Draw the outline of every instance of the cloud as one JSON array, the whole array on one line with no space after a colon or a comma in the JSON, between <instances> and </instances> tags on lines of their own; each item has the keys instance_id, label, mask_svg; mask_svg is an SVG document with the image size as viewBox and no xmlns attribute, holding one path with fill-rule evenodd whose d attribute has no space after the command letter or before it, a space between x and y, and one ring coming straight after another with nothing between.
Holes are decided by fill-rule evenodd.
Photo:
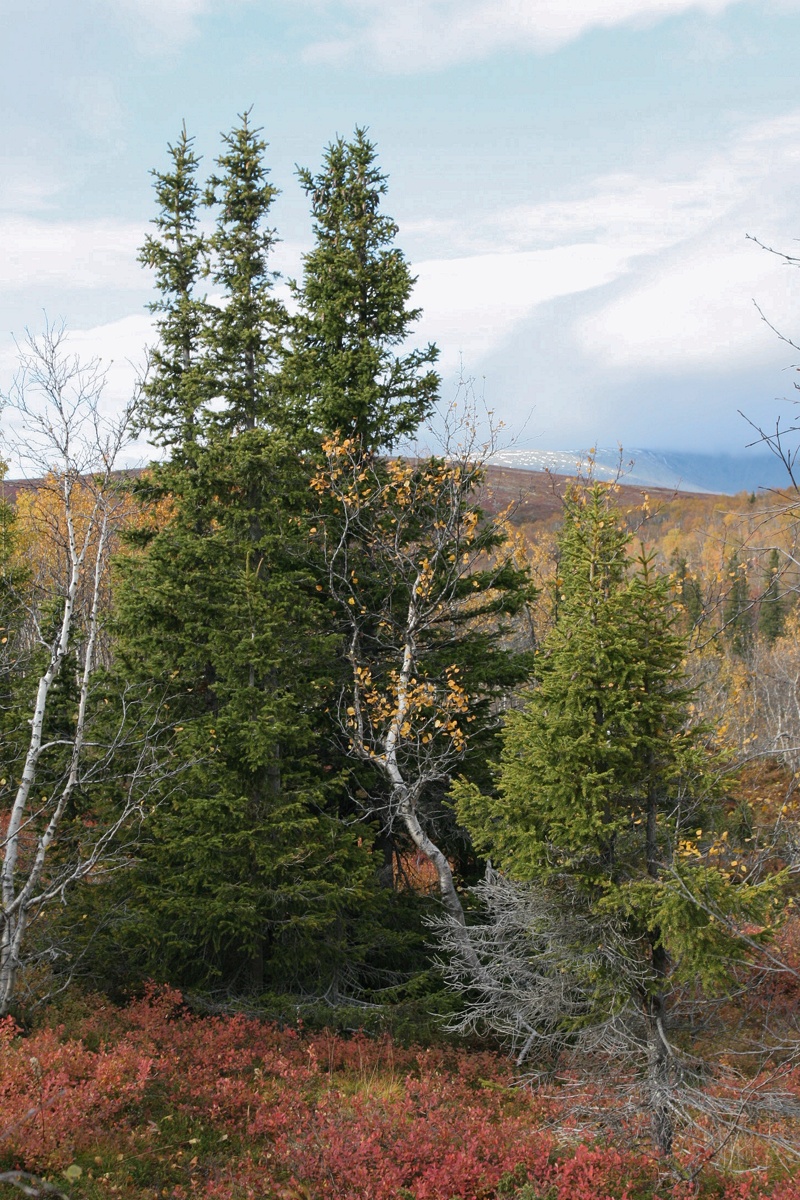
<instances>
[{"instance_id":1,"label":"cloud","mask_svg":"<svg viewBox=\"0 0 800 1200\"><path fill-rule=\"evenodd\" d=\"M778 270L778 264L732 231L719 230L710 240L684 247L669 261L657 264L619 297L583 322L578 334L583 350L606 368L666 371L715 371L749 366L774 354L775 339L760 321L752 300L760 296L768 307L771 322L792 334L800 297L800 277Z\"/></svg>"},{"instance_id":2,"label":"cloud","mask_svg":"<svg viewBox=\"0 0 800 1200\"><path fill-rule=\"evenodd\" d=\"M197 35L202 18L217 12L255 2L260 7L270 7L273 0L237 0L95 0L101 5L104 15L110 9L124 22L131 31L140 49L151 54L170 53Z\"/></svg>"},{"instance_id":3,"label":"cloud","mask_svg":"<svg viewBox=\"0 0 800 1200\"><path fill-rule=\"evenodd\" d=\"M526 49L538 52L554 51L592 30L625 25L651 25L669 17L694 11L714 16L742 0L399 0L341 0L327 6L345 27L339 35L311 43L305 54L313 61L340 61L363 55L386 70L399 73L442 68L459 62L483 59L497 51Z\"/></svg>"},{"instance_id":4,"label":"cloud","mask_svg":"<svg viewBox=\"0 0 800 1200\"><path fill-rule=\"evenodd\" d=\"M444 350L440 367L446 372L457 370L462 350L471 365L497 349L515 326L528 317L536 307L558 297L583 292L614 280L626 269L627 257L613 248L600 245L584 244L517 253L475 255L461 258L432 260L415 265L418 278L414 299L423 307L424 317L415 333L415 341L435 340Z\"/></svg>"},{"instance_id":5,"label":"cloud","mask_svg":"<svg viewBox=\"0 0 800 1200\"><path fill-rule=\"evenodd\" d=\"M508 370L499 352L525 331L543 349L542 363L554 379L560 369L553 357L568 354L608 373L718 371L767 362L776 348L751 302L758 298L777 327L791 333L800 298L800 273L780 269L779 262L744 239L747 231L792 249L797 231L795 198L800 185L800 112L744 128L709 159L664 165L665 176L607 175L586 183L583 191L546 203L515 206L476 222L428 221L403 230L449 251L418 263L417 299L426 313L417 337L433 339L443 348L443 369L454 369L462 350L471 369ZM568 307L558 305L558 331L547 324L555 319L553 301L569 295L577 299Z\"/></svg>"},{"instance_id":6,"label":"cloud","mask_svg":"<svg viewBox=\"0 0 800 1200\"><path fill-rule=\"evenodd\" d=\"M62 175L55 166L20 155L2 154L0 158L0 212L34 212L46 209L65 184Z\"/></svg>"},{"instance_id":7,"label":"cloud","mask_svg":"<svg viewBox=\"0 0 800 1200\"><path fill-rule=\"evenodd\" d=\"M150 31L166 37L171 41L184 41L195 33L197 19L210 11L214 0L112 0L111 7L125 18L133 18L138 22L142 22Z\"/></svg>"},{"instance_id":8,"label":"cloud","mask_svg":"<svg viewBox=\"0 0 800 1200\"><path fill-rule=\"evenodd\" d=\"M137 250L145 238L141 225L116 222L112 220L88 221L46 221L29 217L8 215L0 218L0 286L5 292L33 287L52 287L57 285L81 290L107 288L115 290L141 288L147 280L137 262Z\"/></svg>"},{"instance_id":9,"label":"cloud","mask_svg":"<svg viewBox=\"0 0 800 1200\"><path fill-rule=\"evenodd\" d=\"M800 113L751 127L696 175L692 185L697 194L710 198L708 217L651 258L644 260L612 299L580 321L577 332L582 349L605 367L626 370L727 370L755 365L774 356L775 338L759 321L753 299L767 310L771 322L791 335L800 300L800 275L744 239L747 232L794 252L797 232L795 199L800 182Z\"/></svg>"}]
</instances>

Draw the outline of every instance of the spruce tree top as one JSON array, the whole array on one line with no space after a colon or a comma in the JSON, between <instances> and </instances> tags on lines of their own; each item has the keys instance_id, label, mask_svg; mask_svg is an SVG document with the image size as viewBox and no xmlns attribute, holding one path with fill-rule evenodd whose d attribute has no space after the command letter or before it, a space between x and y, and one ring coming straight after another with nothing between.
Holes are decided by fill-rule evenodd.
<instances>
[{"instance_id":1,"label":"spruce tree top","mask_svg":"<svg viewBox=\"0 0 800 1200\"><path fill-rule=\"evenodd\" d=\"M394 244L398 226L380 209L388 180L378 166L375 147L359 127L350 142L338 137L326 150L320 174L298 170L300 181L311 200L316 247L304 257L304 280L294 291L299 305L286 372L287 386L301 418L309 413L316 432L357 439L365 450L389 449L403 436L412 434L431 409L438 392L439 378L433 367L439 352L433 345L403 354L398 353L422 311L409 305L415 281L403 254Z\"/></svg>"},{"instance_id":2,"label":"spruce tree top","mask_svg":"<svg viewBox=\"0 0 800 1200\"><path fill-rule=\"evenodd\" d=\"M224 150L217 160L219 172L209 178L204 203L218 208L216 229L210 240L213 257L210 279L224 292L224 306L214 309L206 333L214 394L225 402L217 422L226 430L239 431L261 425L274 426L282 424L274 385L286 320L285 310L272 291L277 272L271 270L268 261L276 240L276 232L265 223L278 189L269 182L264 156L268 144L260 137L261 129L252 127L246 111L235 128L223 137Z\"/></svg>"},{"instance_id":3,"label":"spruce tree top","mask_svg":"<svg viewBox=\"0 0 800 1200\"><path fill-rule=\"evenodd\" d=\"M204 298L197 295L196 288L207 268L208 244L198 227L199 187L195 177L200 160L194 152L193 142L184 125L176 144L167 146L172 165L167 171L152 171L159 212L152 222L157 232L146 237L138 261L154 270L159 298L149 304L149 310L157 315L158 344L151 354L150 368L144 389L146 426L155 444L182 449L190 454L199 432L200 411L208 393L201 349L202 332L209 312Z\"/></svg>"}]
</instances>

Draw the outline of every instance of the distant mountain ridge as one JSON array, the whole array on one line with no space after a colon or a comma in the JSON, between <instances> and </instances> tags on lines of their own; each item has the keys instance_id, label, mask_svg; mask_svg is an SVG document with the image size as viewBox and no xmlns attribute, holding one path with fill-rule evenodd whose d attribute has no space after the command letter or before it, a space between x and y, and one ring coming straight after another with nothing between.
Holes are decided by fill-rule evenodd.
<instances>
[{"instance_id":1,"label":"distant mountain ridge","mask_svg":"<svg viewBox=\"0 0 800 1200\"><path fill-rule=\"evenodd\" d=\"M705 454L635 449L623 451L621 459L619 449L597 448L594 454L595 474L600 479L615 478L621 468L621 480L627 484L642 487L656 487L688 492L714 494L734 494L744 491L757 493L763 489L786 488L789 482L783 465L772 454L754 451L737 454ZM581 461L586 466L589 452L528 449L498 450L491 458L491 465L535 471L549 471L562 475L574 475Z\"/></svg>"}]
</instances>

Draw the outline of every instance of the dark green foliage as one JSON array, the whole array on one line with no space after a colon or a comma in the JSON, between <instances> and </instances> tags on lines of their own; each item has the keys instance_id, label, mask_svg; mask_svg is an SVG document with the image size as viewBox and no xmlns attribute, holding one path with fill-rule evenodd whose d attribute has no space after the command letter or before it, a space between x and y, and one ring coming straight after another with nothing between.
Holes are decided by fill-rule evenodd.
<instances>
[{"instance_id":1,"label":"dark green foliage","mask_svg":"<svg viewBox=\"0 0 800 1200\"><path fill-rule=\"evenodd\" d=\"M159 339L152 355L145 389L145 417L150 436L155 444L172 447L177 451L189 454L200 433L203 405L210 397L203 345L206 324L211 310L204 298L198 298L195 291L207 268L209 246L199 227L200 188L194 178L199 164L184 125L177 143L168 147L173 169L165 172L153 171L159 211L153 221L158 235L147 235L139 260L154 271L159 297L148 306L158 317L156 325Z\"/></svg>"},{"instance_id":2,"label":"dark green foliage","mask_svg":"<svg viewBox=\"0 0 800 1200\"><path fill-rule=\"evenodd\" d=\"M21 590L25 577L13 559L16 539L14 510L4 499L0 497L0 729L4 729L7 723L15 672L14 665L16 635L22 617ZM5 464L0 463L0 483L5 472Z\"/></svg>"},{"instance_id":3,"label":"dark green foliage","mask_svg":"<svg viewBox=\"0 0 800 1200\"><path fill-rule=\"evenodd\" d=\"M356 845L359 830L344 829L326 813L327 787L319 736L333 646L322 625L321 605L304 562L304 529L295 514L305 497L305 480L298 457L276 434L254 428L230 440L214 439L203 451L182 495L172 492L173 518L153 536L143 554L132 554L120 568L124 582L119 592L120 627L124 634L124 657L133 675L171 679L170 719L175 722L173 753L186 765L178 787L151 820L136 884L142 907L134 920L150 948L145 958L171 970L171 978L197 986L217 979L232 987L262 989L280 962L284 984L299 971L296 957L319 958L339 915L363 895L370 863Z\"/></svg>"},{"instance_id":4,"label":"dark green foliage","mask_svg":"<svg viewBox=\"0 0 800 1200\"><path fill-rule=\"evenodd\" d=\"M736 550L729 560L727 566L729 585L723 615L725 634L730 643L733 653L740 657L746 657L752 648L753 632L753 611L747 573L747 565L741 561Z\"/></svg>"},{"instance_id":5,"label":"dark green foliage","mask_svg":"<svg viewBox=\"0 0 800 1200\"><path fill-rule=\"evenodd\" d=\"M378 166L376 151L363 129L356 129L351 142L338 137L326 150L320 174L299 170L300 180L311 201L315 239L314 249L304 257L304 281L294 289L300 311L293 322L290 348L285 367L285 383L299 426L308 424L317 435L334 433L357 439L365 450L393 447L401 437L411 435L432 409L440 381L433 367L439 351L434 347L400 353L422 311L409 307L414 281L404 256L394 244L398 226L380 210L388 179Z\"/></svg>"},{"instance_id":6,"label":"dark green foliage","mask_svg":"<svg viewBox=\"0 0 800 1200\"><path fill-rule=\"evenodd\" d=\"M718 803L720 768L709 756L703 730L688 723L691 694L681 676L685 644L677 628L668 579L656 574L644 554L632 567L625 551L629 540L605 484L573 489L566 497L561 542L561 604L556 624L538 652L534 686L524 710L508 713L497 797L487 798L468 786L458 789L458 812L481 848L512 878L577 889L594 908L624 922L632 940L651 946L656 988L662 988L666 961L656 969L658 954L668 953L683 978L719 979L744 947L710 919L710 902L727 912L763 914L772 890L737 885L700 851L722 819Z\"/></svg>"},{"instance_id":7,"label":"dark green foliage","mask_svg":"<svg viewBox=\"0 0 800 1200\"><path fill-rule=\"evenodd\" d=\"M689 571L686 559L676 553L673 557L670 564L674 572L678 597L691 628L699 624L704 615L704 604L701 586L696 574Z\"/></svg>"},{"instance_id":8,"label":"dark green foliage","mask_svg":"<svg viewBox=\"0 0 800 1200\"><path fill-rule=\"evenodd\" d=\"M15 558L16 533L14 508L0 497L0 809L4 808L12 797L21 755L26 742L24 721L29 715L26 704L24 715L20 713L20 692L24 690L24 665L19 661L21 656L20 635L24 619L24 598L28 575ZM5 464L0 461L0 486L5 472Z\"/></svg>"},{"instance_id":9,"label":"dark green foliage","mask_svg":"<svg viewBox=\"0 0 800 1200\"><path fill-rule=\"evenodd\" d=\"M334 701L341 642L321 591L308 533L313 498L305 432L289 429L277 372L285 314L273 295L269 255L275 236L264 224L275 194L264 163L265 145L245 114L225 142L204 201L218 209L215 234L206 243L196 242L196 280L204 270L222 294L204 313L188 349L206 400L190 446L173 430L172 457L138 486L143 500L156 503L150 524L131 538L131 550L117 566L118 655L131 678L167 680L172 755L179 773L150 819L114 927L134 971L190 986L242 991L321 991L371 982L362 969L365 957L405 960L410 929L388 932L391 895L380 888L370 850L375 831L339 819L343 795L340 767L330 740L326 710ZM149 420L174 403L166 351L151 378ZM160 310L168 330L182 300L162 272Z\"/></svg>"},{"instance_id":10,"label":"dark green foliage","mask_svg":"<svg viewBox=\"0 0 800 1200\"><path fill-rule=\"evenodd\" d=\"M205 204L217 207L216 229L209 242L213 256L210 272L211 282L222 291L223 303L211 311L205 334L209 352L209 370L213 379L213 395L223 401L218 419L222 428L232 431L254 428L257 423L280 424L276 403L275 371L286 321L285 311L272 292L276 273L269 267L269 257L275 242L275 232L265 223L278 190L269 182L264 156L267 145L259 136L261 130L251 128L247 111L240 117L240 124L223 138L225 148L217 161L219 173L211 176L205 195Z\"/></svg>"},{"instance_id":11,"label":"dark green foliage","mask_svg":"<svg viewBox=\"0 0 800 1200\"><path fill-rule=\"evenodd\" d=\"M783 635L785 620L785 603L780 590L780 575L781 558L778 550L774 547L769 557L765 580L765 587L760 603L758 622L758 633L769 645Z\"/></svg>"}]
</instances>

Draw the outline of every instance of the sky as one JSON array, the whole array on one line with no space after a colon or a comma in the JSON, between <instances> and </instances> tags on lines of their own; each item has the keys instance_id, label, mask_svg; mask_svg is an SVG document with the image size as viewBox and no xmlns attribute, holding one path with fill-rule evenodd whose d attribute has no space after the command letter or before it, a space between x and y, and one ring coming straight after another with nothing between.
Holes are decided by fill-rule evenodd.
<instances>
[{"instance_id":1,"label":"sky","mask_svg":"<svg viewBox=\"0 0 800 1200\"><path fill-rule=\"evenodd\" d=\"M593 444L713 453L742 451L753 435L737 409L764 426L791 419L798 352L775 334L800 342L800 272L748 238L800 255L800 95L796 87L800 0L5 0L0 0L0 386L7 389L19 340L48 321L66 320L76 351L110 361L109 399L120 402L153 335L146 307L153 285L136 257L155 209L150 170L166 166L166 149L185 123L210 172L224 132L250 107L268 142L272 182L282 190L272 212L280 237L274 267L297 278L312 237L306 199L295 177L296 164L316 169L327 141L367 125L390 183L385 208L399 223L398 241L417 275L416 300L425 310L414 339L439 344L445 400L463 373L506 426L508 440L523 448L583 449Z\"/></svg>"}]
</instances>

